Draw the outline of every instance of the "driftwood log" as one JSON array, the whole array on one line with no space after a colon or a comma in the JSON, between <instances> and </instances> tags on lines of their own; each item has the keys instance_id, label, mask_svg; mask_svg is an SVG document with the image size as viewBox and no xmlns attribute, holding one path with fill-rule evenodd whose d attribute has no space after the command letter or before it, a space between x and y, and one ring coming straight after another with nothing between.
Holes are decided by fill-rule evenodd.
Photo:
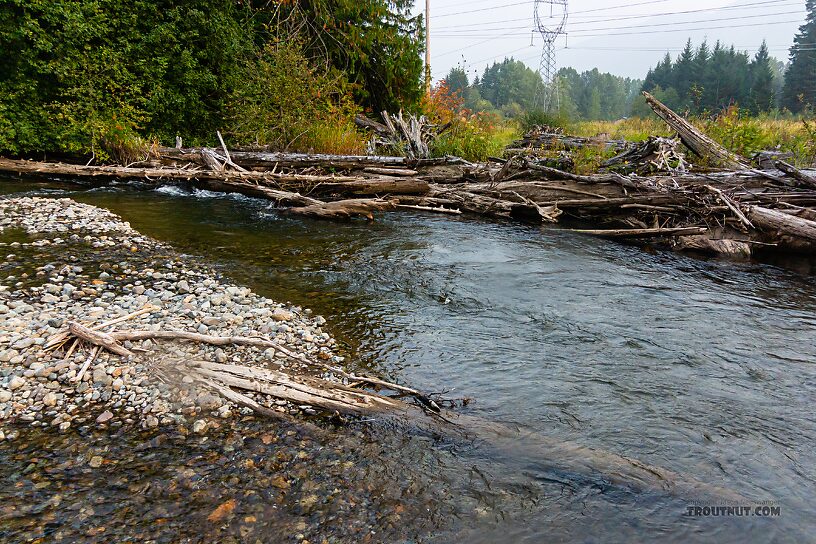
<instances>
[{"instance_id":1,"label":"driftwood log","mask_svg":"<svg viewBox=\"0 0 816 544\"><path fill-rule=\"evenodd\" d=\"M686 147L699 156L710 160L716 164L723 167L736 170L751 169L745 159L729 151L694 127L691 123L673 111L647 92L643 91L643 95L653 111L671 127L678 135Z\"/></svg>"}]
</instances>

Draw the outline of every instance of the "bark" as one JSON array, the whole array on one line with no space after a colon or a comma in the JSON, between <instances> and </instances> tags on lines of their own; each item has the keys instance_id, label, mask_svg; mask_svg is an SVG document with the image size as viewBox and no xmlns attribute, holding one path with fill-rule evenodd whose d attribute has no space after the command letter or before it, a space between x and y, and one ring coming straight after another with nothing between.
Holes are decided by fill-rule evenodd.
<instances>
[{"instance_id":1,"label":"bark","mask_svg":"<svg viewBox=\"0 0 816 544\"><path fill-rule=\"evenodd\" d=\"M813 221L759 206L749 206L746 216L756 225L768 234L779 248L790 250L813 252L816 248L816 221Z\"/></svg>"},{"instance_id":2,"label":"bark","mask_svg":"<svg viewBox=\"0 0 816 544\"><path fill-rule=\"evenodd\" d=\"M666 122L673 130L677 132L683 143L698 156L710 159L717 164L726 168L738 170L751 169L746 160L729 151L704 134L653 96L647 92L642 91L647 102L658 116Z\"/></svg>"},{"instance_id":3,"label":"bark","mask_svg":"<svg viewBox=\"0 0 816 544\"><path fill-rule=\"evenodd\" d=\"M784 161L779 160L774 162L775 166L782 172L800 182L803 186L811 188L816 188L816 178L809 175L798 169L792 165Z\"/></svg>"}]
</instances>

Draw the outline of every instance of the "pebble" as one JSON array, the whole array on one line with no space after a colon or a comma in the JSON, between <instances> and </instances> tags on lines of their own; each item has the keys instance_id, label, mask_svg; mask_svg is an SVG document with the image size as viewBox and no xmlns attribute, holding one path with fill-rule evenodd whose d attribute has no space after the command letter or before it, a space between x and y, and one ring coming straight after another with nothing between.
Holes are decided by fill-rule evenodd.
<instances>
[{"instance_id":1,"label":"pebble","mask_svg":"<svg viewBox=\"0 0 816 544\"><path fill-rule=\"evenodd\" d=\"M100 468L103 463L103 458L99 456L94 456L89 460L88 465L92 468Z\"/></svg>"},{"instance_id":2,"label":"pebble","mask_svg":"<svg viewBox=\"0 0 816 544\"><path fill-rule=\"evenodd\" d=\"M293 318L293 313L279 308L272 311L271 318L276 321L291 321Z\"/></svg>"},{"instance_id":3,"label":"pebble","mask_svg":"<svg viewBox=\"0 0 816 544\"><path fill-rule=\"evenodd\" d=\"M295 353L339 360L331 351L334 341L320 329L326 320L298 307L286 307L253 293L249 288L223 283L213 272L182 256L172 257L165 245L141 235L111 212L69 200L25 197L0 200L0 224L14 225L37 237L37 251L44 252L51 262L17 278L0 278L0 313L4 319L0 336L0 408L0 431L4 440L13 440L17 435L5 425L12 420L67 431L91 422L113 428L131 424L146 429L185 422L185 416L190 416L192 433L203 434L219 425L213 417L225 419L252 413L200 387L189 375L168 384L158 381L152 367L163 362L199 358L224 364L232 360L247 364L265 364L264 357L285 364L273 349L233 346L215 347L193 343L138 341L124 343L136 354L129 360L102 350L78 382L74 380L90 353L82 348L65 360L66 347L47 352L40 348L70 320L93 324L117 318L151 304L161 309L138 317L116 327L155 330L179 329L226 336L274 335ZM98 265L98 257L87 258L81 253L83 242L91 256L103 251L112 264ZM285 411L300 410L285 402L277 407ZM102 466L103 458L95 455L89 465ZM19 244L21 257L27 244ZM127 278L121 285L113 278ZM67 250L65 244L77 244Z\"/></svg>"}]
</instances>

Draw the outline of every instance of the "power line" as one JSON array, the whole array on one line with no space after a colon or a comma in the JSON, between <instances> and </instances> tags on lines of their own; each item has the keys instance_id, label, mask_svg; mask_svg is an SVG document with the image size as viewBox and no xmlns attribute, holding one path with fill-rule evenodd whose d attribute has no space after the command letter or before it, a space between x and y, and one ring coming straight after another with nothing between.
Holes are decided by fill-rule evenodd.
<instances>
[{"instance_id":1,"label":"power line","mask_svg":"<svg viewBox=\"0 0 816 544\"><path fill-rule=\"evenodd\" d=\"M688 28L674 29L665 29L648 31L618 32L606 32L598 34L586 33L607 30L626 30L634 28L653 28L664 24L646 25L627 27L614 27L595 29L588 29L569 34L579 37L627 36L632 35L677 32L688 32L702 30L712 30L730 28L743 28L761 26L767 26L780 24L799 23L800 19L793 20L774 21L759 23L722 26L715 26ZM489 39L493 39L504 36L512 36L516 34L504 34L494 35L483 33L465 34L439 34L440 37L463 37L478 38L485 37ZM510 27L502 29L494 29L499 31L512 30L522 30L528 27ZM728 19L712 19L712 21L729 21L739 19L737 18L732 18ZM692 21L684 24L695 24L703 21Z\"/></svg>"},{"instance_id":2,"label":"power line","mask_svg":"<svg viewBox=\"0 0 816 544\"><path fill-rule=\"evenodd\" d=\"M594 28L579 30L570 32L571 35L581 36L586 32L593 32L609 30L625 30L641 28L654 28L658 27L697 24L705 22L722 22L771 17L776 16L799 14L801 10L796 10L771 14L760 14L734 17L712 18L705 20L700 20L665 23L653 23L641 25L636 25ZM504 27L485 29L479 32L486 33L492 31L521 30L529 27L523 26L517 27ZM476 30L462 30L460 33L454 30L438 34L447 36L454 35L468 35L473 34Z\"/></svg>"},{"instance_id":3,"label":"power line","mask_svg":"<svg viewBox=\"0 0 816 544\"><path fill-rule=\"evenodd\" d=\"M624 16L625 17L608 18L604 16L593 16L596 17L605 17L601 20L572 22L570 26L589 24L600 22L662 17L667 16L730 10L739 9L747 9L751 10L760 9L767 7L771 4L778 4L778 7L792 5L801 5L801 0L765 0L767 1L711 8L703 8L694 10L690 10L670 12L655 12L648 14ZM437 30L458 29L473 27L493 26L499 24L525 21L529 21L529 17L520 18L497 20L485 22L460 25L442 26L436 27Z\"/></svg>"}]
</instances>

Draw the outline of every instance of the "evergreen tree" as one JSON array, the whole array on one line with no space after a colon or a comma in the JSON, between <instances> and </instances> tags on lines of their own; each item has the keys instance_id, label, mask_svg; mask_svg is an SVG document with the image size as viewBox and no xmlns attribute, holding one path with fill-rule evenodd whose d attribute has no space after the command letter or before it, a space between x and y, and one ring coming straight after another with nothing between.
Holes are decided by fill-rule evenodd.
<instances>
[{"instance_id":1,"label":"evergreen tree","mask_svg":"<svg viewBox=\"0 0 816 544\"><path fill-rule=\"evenodd\" d=\"M445 79L449 89L452 93L458 93L460 97L464 97L464 93L469 86L468 78L466 73L461 67L453 67L449 72Z\"/></svg>"},{"instance_id":2,"label":"evergreen tree","mask_svg":"<svg viewBox=\"0 0 816 544\"><path fill-rule=\"evenodd\" d=\"M764 40L762 46L751 63L750 68L750 79L751 83L750 98L748 102L749 111L755 115L759 113L766 112L773 108L775 100L774 77L771 66L771 61L766 43Z\"/></svg>"},{"instance_id":3,"label":"evergreen tree","mask_svg":"<svg viewBox=\"0 0 816 544\"><path fill-rule=\"evenodd\" d=\"M806 22L800 28L794 39L794 44L790 50L790 63L787 71L782 100L784 106L794 112L799 112L807 105L816 106L816 50L813 46L816 41L816 0L806 0L807 17Z\"/></svg>"},{"instance_id":4,"label":"evergreen tree","mask_svg":"<svg viewBox=\"0 0 816 544\"><path fill-rule=\"evenodd\" d=\"M674 79L675 87L684 99L688 99L690 90L695 79L695 52L690 38L674 65L674 70L675 74ZM689 108L690 101L683 106Z\"/></svg>"}]
</instances>

